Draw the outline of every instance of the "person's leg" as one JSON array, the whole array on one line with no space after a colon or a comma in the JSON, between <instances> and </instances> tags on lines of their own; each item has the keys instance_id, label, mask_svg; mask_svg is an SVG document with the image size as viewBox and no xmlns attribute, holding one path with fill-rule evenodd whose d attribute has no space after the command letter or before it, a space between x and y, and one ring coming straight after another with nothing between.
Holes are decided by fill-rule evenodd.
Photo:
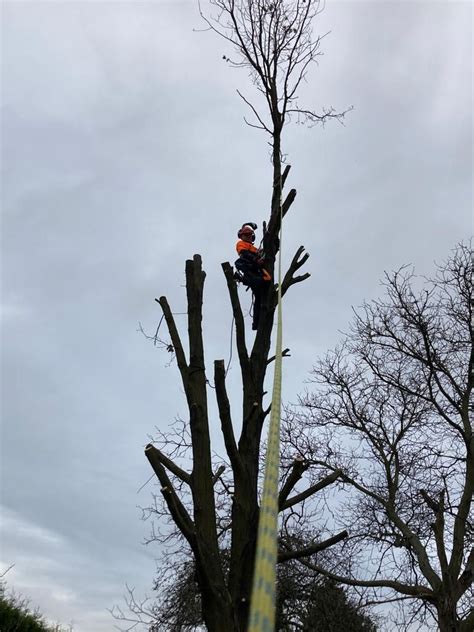
<instances>
[{"instance_id":1,"label":"person's leg","mask_svg":"<svg viewBox=\"0 0 474 632\"><path fill-rule=\"evenodd\" d=\"M262 296L260 287L254 287L252 289L254 297L253 316L252 329L257 331L259 322L261 307L261 300Z\"/></svg>"}]
</instances>

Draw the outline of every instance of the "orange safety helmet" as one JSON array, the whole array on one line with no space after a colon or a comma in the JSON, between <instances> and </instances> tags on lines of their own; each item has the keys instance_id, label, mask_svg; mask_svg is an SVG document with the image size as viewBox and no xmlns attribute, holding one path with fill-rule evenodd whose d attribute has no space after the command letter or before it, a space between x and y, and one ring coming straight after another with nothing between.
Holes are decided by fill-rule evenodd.
<instances>
[{"instance_id":1,"label":"orange safety helmet","mask_svg":"<svg viewBox=\"0 0 474 632\"><path fill-rule=\"evenodd\" d=\"M243 227L238 231L238 235L239 239L246 237L251 239L252 243L255 241L255 230L257 227L257 225L253 223L247 223L241 226Z\"/></svg>"}]
</instances>

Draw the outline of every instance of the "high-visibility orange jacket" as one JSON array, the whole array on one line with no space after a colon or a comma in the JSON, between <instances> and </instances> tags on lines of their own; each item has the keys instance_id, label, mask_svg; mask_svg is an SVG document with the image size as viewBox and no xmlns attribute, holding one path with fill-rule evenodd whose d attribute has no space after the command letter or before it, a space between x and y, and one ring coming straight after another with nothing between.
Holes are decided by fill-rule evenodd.
<instances>
[{"instance_id":1,"label":"high-visibility orange jacket","mask_svg":"<svg viewBox=\"0 0 474 632\"><path fill-rule=\"evenodd\" d=\"M242 251L246 250L254 254L258 254L258 249L251 243L247 242L243 240L239 240L236 245L236 249L238 254L240 255Z\"/></svg>"}]
</instances>

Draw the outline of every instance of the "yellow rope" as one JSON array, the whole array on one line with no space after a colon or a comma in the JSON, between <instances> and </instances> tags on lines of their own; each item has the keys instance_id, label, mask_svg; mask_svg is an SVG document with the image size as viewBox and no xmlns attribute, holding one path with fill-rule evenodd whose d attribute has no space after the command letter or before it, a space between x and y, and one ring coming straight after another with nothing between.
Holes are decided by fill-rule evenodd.
<instances>
[{"instance_id":1,"label":"yellow rope","mask_svg":"<svg viewBox=\"0 0 474 632\"><path fill-rule=\"evenodd\" d=\"M281 253L282 216L281 205L281 183L280 185L280 250L278 264L278 280L277 329L274 376L267 450L266 456L263 492L260 510L256 555L250 615L248 632L274 632L275 620L276 567L278 543L278 491L280 448L281 389L282 381L282 346Z\"/></svg>"}]
</instances>

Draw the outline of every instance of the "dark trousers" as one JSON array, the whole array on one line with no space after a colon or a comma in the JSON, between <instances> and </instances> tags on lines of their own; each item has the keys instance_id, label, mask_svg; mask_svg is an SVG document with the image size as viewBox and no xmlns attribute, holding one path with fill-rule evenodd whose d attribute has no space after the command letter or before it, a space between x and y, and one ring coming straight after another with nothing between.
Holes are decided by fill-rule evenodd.
<instances>
[{"instance_id":1,"label":"dark trousers","mask_svg":"<svg viewBox=\"0 0 474 632\"><path fill-rule=\"evenodd\" d=\"M257 331L259 322L261 309L262 300L265 293L268 287L268 282L266 281L260 276L250 279L248 279L247 282L252 291L254 299L253 308L253 316L252 329ZM244 280L245 283L245 277Z\"/></svg>"},{"instance_id":2,"label":"dark trousers","mask_svg":"<svg viewBox=\"0 0 474 632\"><path fill-rule=\"evenodd\" d=\"M264 280L261 269L240 259L236 261L236 267L243 276L242 280L243 284L249 287L252 291L254 299L253 312L253 318L252 329L256 330L258 327L261 309L262 298L269 285L268 281Z\"/></svg>"}]
</instances>

